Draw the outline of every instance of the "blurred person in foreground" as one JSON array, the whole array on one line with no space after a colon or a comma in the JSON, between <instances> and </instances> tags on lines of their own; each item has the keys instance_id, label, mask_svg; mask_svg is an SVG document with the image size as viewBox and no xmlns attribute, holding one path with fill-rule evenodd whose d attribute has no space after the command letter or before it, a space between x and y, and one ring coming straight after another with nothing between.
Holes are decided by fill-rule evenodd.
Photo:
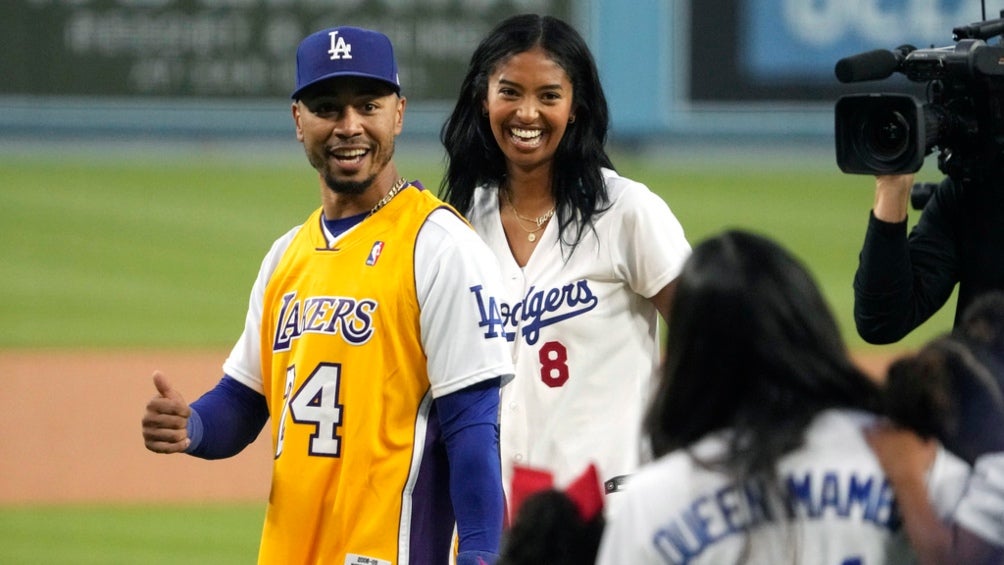
<instances>
[{"instance_id":1,"label":"blurred person in foreground","mask_svg":"<svg viewBox=\"0 0 1004 565\"><path fill-rule=\"evenodd\" d=\"M994 290L1004 290L1004 262L1001 251L1004 241L1004 188L1000 182L958 182L946 177L933 191L923 208L916 225L907 234L908 212L915 177L912 173L876 176L874 201L854 280L854 318L859 335L868 343L885 344L896 342L927 320L945 304L958 284L959 291L955 316L955 326L967 307L978 295ZM998 173L991 178L1002 178Z\"/></svg>"},{"instance_id":2,"label":"blurred person in foreground","mask_svg":"<svg viewBox=\"0 0 1004 565\"><path fill-rule=\"evenodd\" d=\"M520 466L514 468L511 492L513 523L504 533L501 554L498 565L581 565L594 563L603 530L606 522L603 510L604 496L595 465L590 465L583 473L563 488L555 484L553 475L549 471Z\"/></svg>"},{"instance_id":3,"label":"blurred person in foreground","mask_svg":"<svg viewBox=\"0 0 1004 565\"><path fill-rule=\"evenodd\" d=\"M970 565L998 565L1004 563L1004 363L1004 293L995 292L978 297L965 312L954 335L941 337L931 341L914 354L902 357L891 364L885 384L890 422L878 423L869 433L868 438L895 488L908 534L924 564L963 563ZM941 519L933 509L924 487L939 443L973 465L973 474L958 506L950 520Z\"/></svg>"},{"instance_id":4,"label":"blurred person in foreground","mask_svg":"<svg viewBox=\"0 0 1004 565\"><path fill-rule=\"evenodd\" d=\"M498 305L485 301L484 325L513 343L517 378L502 391L501 440L504 485L510 486L514 465L550 470L558 483L566 483L591 463L596 465L607 494L606 511L615 511L617 495L641 460L639 432L643 409L651 392L660 359L659 316L666 317L677 274L690 250L681 225L662 198L644 185L617 174L605 149L609 118L606 100L592 54L578 32L563 20L526 13L503 20L481 42L473 54L455 106L440 135L449 159L443 183L443 196L469 219L501 264L507 293Z\"/></svg>"},{"instance_id":5,"label":"blurred person in foreground","mask_svg":"<svg viewBox=\"0 0 1004 565\"><path fill-rule=\"evenodd\" d=\"M221 382L189 406L161 373L154 373L157 394L147 405L142 429L147 448L158 453L184 453L209 459L233 456L251 443L269 418L274 452L273 477L259 554L261 564L443 565L449 562L454 525L459 533L459 565L493 562L497 557L504 515L497 430L500 385L513 375L510 349L503 338L488 336L479 326L478 300L501 295L499 267L479 237L457 213L416 182L400 176L393 161L395 141L402 129L406 100L402 97L390 39L378 32L342 26L312 33L299 44L292 114L296 135L318 176L321 207L276 241L266 256L252 290L244 332L224 364Z\"/></svg>"},{"instance_id":6,"label":"blurred person in foreground","mask_svg":"<svg viewBox=\"0 0 1004 565\"><path fill-rule=\"evenodd\" d=\"M880 417L881 396L878 384L853 364L831 312L812 276L794 256L771 240L743 231L728 231L696 245L681 274L671 313L664 373L644 425L658 459L642 468L633 478L619 512L607 524L597 562L602 565L688 563L697 565L755 563L812 565L907 563L914 555L901 529L894 498L880 464L866 443L863 432ZM946 513L955 505L969 471L965 463L943 450L938 453L927 486L939 512Z\"/></svg>"}]
</instances>

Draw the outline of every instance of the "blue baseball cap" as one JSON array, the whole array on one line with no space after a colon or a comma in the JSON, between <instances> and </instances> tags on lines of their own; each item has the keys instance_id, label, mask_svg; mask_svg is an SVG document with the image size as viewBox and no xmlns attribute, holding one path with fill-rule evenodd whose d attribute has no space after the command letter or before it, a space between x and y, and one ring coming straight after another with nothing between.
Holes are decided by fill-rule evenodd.
<instances>
[{"instance_id":1,"label":"blue baseball cap","mask_svg":"<svg viewBox=\"0 0 1004 565\"><path fill-rule=\"evenodd\" d=\"M303 90L317 83L334 77L349 76L372 78L389 84L395 92L400 93L400 85L397 65L389 38L382 33L357 27L344 26L318 31L305 38L300 44L297 50L296 88L290 98L297 99Z\"/></svg>"}]
</instances>

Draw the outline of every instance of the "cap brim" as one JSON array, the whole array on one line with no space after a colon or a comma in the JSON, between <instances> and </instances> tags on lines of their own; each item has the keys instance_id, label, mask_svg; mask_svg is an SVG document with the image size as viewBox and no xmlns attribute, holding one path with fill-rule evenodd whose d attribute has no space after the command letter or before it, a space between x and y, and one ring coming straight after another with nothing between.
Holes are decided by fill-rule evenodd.
<instances>
[{"instance_id":1,"label":"cap brim","mask_svg":"<svg viewBox=\"0 0 1004 565\"><path fill-rule=\"evenodd\" d=\"M301 86L291 94L291 98L295 100L306 90L318 84L332 79L344 77L355 77L371 79L382 83L390 87L395 93L400 94L400 85L390 81L381 76L365 73L340 71L322 76L308 83Z\"/></svg>"}]
</instances>

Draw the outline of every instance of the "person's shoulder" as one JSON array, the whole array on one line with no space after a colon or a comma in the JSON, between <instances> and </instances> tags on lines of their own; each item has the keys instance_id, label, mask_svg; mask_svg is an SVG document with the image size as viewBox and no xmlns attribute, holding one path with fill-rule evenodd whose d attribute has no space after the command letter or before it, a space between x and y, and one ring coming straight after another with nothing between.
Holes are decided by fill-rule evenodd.
<instances>
[{"instance_id":1,"label":"person's shoulder","mask_svg":"<svg viewBox=\"0 0 1004 565\"><path fill-rule=\"evenodd\" d=\"M807 431L806 435L809 442L827 445L857 437L864 443L863 431L877 421L878 417L875 413L862 410L846 408L830 408L822 411L815 416Z\"/></svg>"},{"instance_id":2,"label":"person's shoulder","mask_svg":"<svg viewBox=\"0 0 1004 565\"><path fill-rule=\"evenodd\" d=\"M713 469L699 462L718 460L727 448L721 433L706 436L686 449L677 449L639 467L627 480L624 492L625 506L644 507L659 507L689 504L695 494L716 490L728 481L728 476L717 469Z\"/></svg>"},{"instance_id":3,"label":"person's shoulder","mask_svg":"<svg viewBox=\"0 0 1004 565\"><path fill-rule=\"evenodd\" d=\"M866 473L879 472L879 464L865 438L866 429L875 423L880 417L873 413L854 409L840 408L830 408L818 413L806 429L802 445L782 457L782 467L787 470L803 472L807 469L848 469L858 473Z\"/></svg>"},{"instance_id":4,"label":"person's shoulder","mask_svg":"<svg viewBox=\"0 0 1004 565\"><path fill-rule=\"evenodd\" d=\"M997 469L997 479L1000 481L1002 486L1004 486L1004 452L991 452L980 455L976 460L975 464L977 468Z\"/></svg>"},{"instance_id":5,"label":"person's shoulder","mask_svg":"<svg viewBox=\"0 0 1004 565\"><path fill-rule=\"evenodd\" d=\"M290 228L276 239L276 242L292 240L291 239L298 233L303 229L304 225L300 224Z\"/></svg>"},{"instance_id":6,"label":"person's shoulder","mask_svg":"<svg viewBox=\"0 0 1004 565\"><path fill-rule=\"evenodd\" d=\"M612 199L616 196L626 193L633 193L649 191L648 187L640 182L625 176L614 170L603 167L600 170L608 193Z\"/></svg>"},{"instance_id":7,"label":"person's shoulder","mask_svg":"<svg viewBox=\"0 0 1004 565\"><path fill-rule=\"evenodd\" d=\"M296 236L302 229L303 225L297 225L290 229L274 241L262 259L260 264L258 277L263 281L269 279L289 249Z\"/></svg>"},{"instance_id":8,"label":"person's shoulder","mask_svg":"<svg viewBox=\"0 0 1004 565\"><path fill-rule=\"evenodd\" d=\"M295 237L303 228L303 224L292 227L283 234L274 240L268 254L271 255L281 254L288 248Z\"/></svg>"},{"instance_id":9,"label":"person's shoulder","mask_svg":"<svg viewBox=\"0 0 1004 565\"><path fill-rule=\"evenodd\" d=\"M700 472L705 468L696 461L714 460L721 457L727 449L727 441L730 432L726 430L708 434L698 440L688 447L674 450L644 465L630 480L633 485L637 481L643 483L656 483L663 482L659 477L677 477L677 484L685 484L689 482L688 477Z\"/></svg>"},{"instance_id":10,"label":"person's shoulder","mask_svg":"<svg viewBox=\"0 0 1004 565\"><path fill-rule=\"evenodd\" d=\"M429 245L434 248L457 247L467 247L475 246L479 249L484 244L471 225L454 209L446 205L442 205L430 213L420 230L418 235L421 245Z\"/></svg>"},{"instance_id":11,"label":"person's shoulder","mask_svg":"<svg viewBox=\"0 0 1004 565\"><path fill-rule=\"evenodd\" d=\"M497 192L494 186L479 185L474 189L470 210L462 211L471 222L476 224L478 219L490 216L498 208L496 196Z\"/></svg>"},{"instance_id":12,"label":"person's shoulder","mask_svg":"<svg viewBox=\"0 0 1004 565\"><path fill-rule=\"evenodd\" d=\"M817 416L814 425L819 426L824 426L828 424L838 425L843 427L860 429L872 425L879 417L877 414L864 410L852 408L832 408L821 411Z\"/></svg>"},{"instance_id":13,"label":"person's shoulder","mask_svg":"<svg viewBox=\"0 0 1004 565\"><path fill-rule=\"evenodd\" d=\"M993 452L983 454L978 456L974 463L973 472L984 487L993 491L1004 501L1004 452Z\"/></svg>"},{"instance_id":14,"label":"person's shoulder","mask_svg":"<svg viewBox=\"0 0 1004 565\"><path fill-rule=\"evenodd\" d=\"M652 191L650 187L640 181L624 176L613 170L606 168L600 168L604 181L608 198L612 207L642 205L660 197Z\"/></svg>"},{"instance_id":15,"label":"person's shoulder","mask_svg":"<svg viewBox=\"0 0 1004 565\"><path fill-rule=\"evenodd\" d=\"M643 465L628 478L628 484L627 493L636 492L647 492L672 490L690 482L690 476L694 471L694 461L688 452L684 450L675 450Z\"/></svg>"}]
</instances>

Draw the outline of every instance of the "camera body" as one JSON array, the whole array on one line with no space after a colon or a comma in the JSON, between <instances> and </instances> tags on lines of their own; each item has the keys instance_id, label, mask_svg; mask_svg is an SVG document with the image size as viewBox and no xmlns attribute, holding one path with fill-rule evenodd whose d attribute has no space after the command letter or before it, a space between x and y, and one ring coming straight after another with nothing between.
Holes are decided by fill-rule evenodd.
<instances>
[{"instance_id":1,"label":"camera body","mask_svg":"<svg viewBox=\"0 0 1004 565\"><path fill-rule=\"evenodd\" d=\"M841 82L854 82L886 78L897 71L913 82L926 83L927 100L923 102L908 94L854 94L839 97L835 109L835 125L837 164L843 172L855 174L884 174L913 173L920 169L926 156L939 148L939 170L957 180L969 180L983 176L998 159L1004 148L1004 47L987 44L985 40L1004 32L1004 18L954 29L956 44L946 47L924 49L902 46L893 51L874 51L843 59L837 64L836 73Z\"/></svg>"}]
</instances>

